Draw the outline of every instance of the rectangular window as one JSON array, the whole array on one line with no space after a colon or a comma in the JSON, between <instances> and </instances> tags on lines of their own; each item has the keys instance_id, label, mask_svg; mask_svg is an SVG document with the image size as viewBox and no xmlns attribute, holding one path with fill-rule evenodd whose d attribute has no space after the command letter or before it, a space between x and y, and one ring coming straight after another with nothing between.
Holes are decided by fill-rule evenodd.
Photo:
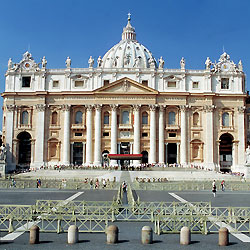
<instances>
[{"instance_id":1,"label":"rectangular window","mask_svg":"<svg viewBox=\"0 0 250 250\"><path fill-rule=\"evenodd\" d=\"M227 78L221 78L221 89L229 89L229 79Z\"/></svg>"},{"instance_id":2,"label":"rectangular window","mask_svg":"<svg viewBox=\"0 0 250 250\"><path fill-rule=\"evenodd\" d=\"M75 81L75 87L83 87L84 83L83 81Z\"/></svg>"},{"instance_id":3,"label":"rectangular window","mask_svg":"<svg viewBox=\"0 0 250 250\"><path fill-rule=\"evenodd\" d=\"M148 80L142 80L142 85L147 86L148 86Z\"/></svg>"},{"instance_id":4,"label":"rectangular window","mask_svg":"<svg viewBox=\"0 0 250 250\"><path fill-rule=\"evenodd\" d=\"M168 82L168 87L171 88L176 88L176 82Z\"/></svg>"},{"instance_id":5,"label":"rectangular window","mask_svg":"<svg viewBox=\"0 0 250 250\"><path fill-rule=\"evenodd\" d=\"M148 133L142 133L142 137L148 137Z\"/></svg>"},{"instance_id":6,"label":"rectangular window","mask_svg":"<svg viewBox=\"0 0 250 250\"><path fill-rule=\"evenodd\" d=\"M22 77L22 87L30 87L31 79L31 77Z\"/></svg>"},{"instance_id":7,"label":"rectangular window","mask_svg":"<svg viewBox=\"0 0 250 250\"><path fill-rule=\"evenodd\" d=\"M59 86L59 82L60 81L57 80L53 81L53 86L52 84L53 88L58 88Z\"/></svg>"},{"instance_id":8,"label":"rectangular window","mask_svg":"<svg viewBox=\"0 0 250 250\"><path fill-rule=\"evenodd\" d=\"M109 136L109 132L103 132L103 137L108 137Z\"/></svg>"},{"instance_id":9,"label":"rectangular window","mask_svg":"<svg viewBox=\"0 0 250 250\"><path fill-rule=\"evenodd\" d=\"M194 89L198 89L199 87L199 82L193 82L193 84L192 88Z\"/></svg>"},{"instance_id":10,"label":"rectangular window","mask_svg":"<svg viewBox=\"0 0 250 250\"><path fill-rule=\"evenodd\" d=\"M109 80L104 80L104 86L108 84L109 84Z\"/></svg>"},{"instance_id":11,"label":"rectangular window","mask_svg":"<svg viewBox=\"0 0 250 250\"><path fill-rule=\"evenodd\" d=\"M176 137L176 133L169 133L169 137Z\"/></svg>"},{"instance_id":12,"label":"rectangular window","mask_svg":"<svg viewBox=\"0 0 250 250\"><path fill-rule=\"evenodd\" d=\"M82 136L82 133L75 133L75 136Z\"/></svg>"}]
</instances>

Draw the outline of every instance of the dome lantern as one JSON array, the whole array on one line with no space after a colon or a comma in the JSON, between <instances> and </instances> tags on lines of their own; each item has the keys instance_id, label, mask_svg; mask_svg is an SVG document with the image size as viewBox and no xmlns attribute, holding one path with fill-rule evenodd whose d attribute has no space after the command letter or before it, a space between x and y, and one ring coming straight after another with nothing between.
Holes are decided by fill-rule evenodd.
<instances>
[{"instance_id":1,"label":"dome lantern","mask_svg":"<svg viewBox=\"0 0 250 250\"><path fill-rule=\"evenodd\" d=\"M123 40L136 40L136 36L135 29L134 26L133 28L130 22L131 18L131 14L129 12L128 15L128 21L127 26L123 28L122 39Z\"/></svg>"}]
</instances>

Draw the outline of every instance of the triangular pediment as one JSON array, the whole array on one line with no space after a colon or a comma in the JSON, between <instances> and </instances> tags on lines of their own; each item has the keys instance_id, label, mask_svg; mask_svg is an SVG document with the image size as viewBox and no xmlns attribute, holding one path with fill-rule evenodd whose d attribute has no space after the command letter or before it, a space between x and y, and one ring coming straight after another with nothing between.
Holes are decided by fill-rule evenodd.
<instances>
[{"instance_id":1,"label":"triangular pediment","mask_svg":"<svg viewBox=\"0 0 250 250\"><path fill-rule=\"evenodd\" d=\"M95 94L140 94L158 94L158 91L144 85L126 77L121 79L120 79L112 83L110 83L102 87L95 90Z\"/></svg>"}]
</instances>

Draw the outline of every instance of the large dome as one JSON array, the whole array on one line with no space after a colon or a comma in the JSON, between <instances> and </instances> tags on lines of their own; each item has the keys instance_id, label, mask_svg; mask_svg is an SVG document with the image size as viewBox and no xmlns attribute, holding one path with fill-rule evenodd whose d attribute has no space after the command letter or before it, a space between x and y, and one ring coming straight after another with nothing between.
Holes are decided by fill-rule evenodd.
<instances>
[{"instance_id":1,"label":"large dome","mask_svg":"<svg viewBox=\"0 0 250 250\"><path fill-rule=\"evenodd\" d=\"M122 36L122 40L117 44L112 47L104 56L102 60L102 66L100 67L107 68L156 68L156 61L152 54L146 47L141 44L136 40L136 36L135 29L131 26L130 21L130 14L128 20L128 24L123 30Z\"/></svg>"}]
</instances>

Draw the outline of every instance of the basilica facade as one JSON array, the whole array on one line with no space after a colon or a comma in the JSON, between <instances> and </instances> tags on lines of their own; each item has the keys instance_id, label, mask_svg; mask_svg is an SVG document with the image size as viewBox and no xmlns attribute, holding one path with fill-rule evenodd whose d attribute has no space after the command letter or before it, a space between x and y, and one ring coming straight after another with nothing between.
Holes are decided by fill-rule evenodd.
<instances>
[{"instance_id":1,"label":"basilica facade","mask_svg":"<svg viewBox=\"0 0 250 250\"><path fill-rule=\"evenodd\" d=\"M66 60L64 69L48 69L45 56L38 64L27 51L18 64L9 59L4 93L3 120L3 139L7 152L7 169L12 170L19 166L28 166L38 168L42 166L61 164L66 165L72 164L100 166L104 164L104 159L107 155L140 154L141 158L129 162L135 165L143 163L156 164L179 164L183 166L195 164L212 169L219 167L223 170L239 171L244 164L246 143L245 120L245 78L241 61L236 65L225 52L220 56L218 62L213 63L207 56L203 69L187 70L184 57L180 59L180 69L170 69L165 67L163 57L156 60L147 48L136 40L136 35L129 16L127 25L123 29L121 41L115 45L102 57L95 59L90 57L88 61L89 68L72 68L70 56ZM107 163L114 166L124 164L123 160L113 158Z\"/></svg>"}]
</instances>

